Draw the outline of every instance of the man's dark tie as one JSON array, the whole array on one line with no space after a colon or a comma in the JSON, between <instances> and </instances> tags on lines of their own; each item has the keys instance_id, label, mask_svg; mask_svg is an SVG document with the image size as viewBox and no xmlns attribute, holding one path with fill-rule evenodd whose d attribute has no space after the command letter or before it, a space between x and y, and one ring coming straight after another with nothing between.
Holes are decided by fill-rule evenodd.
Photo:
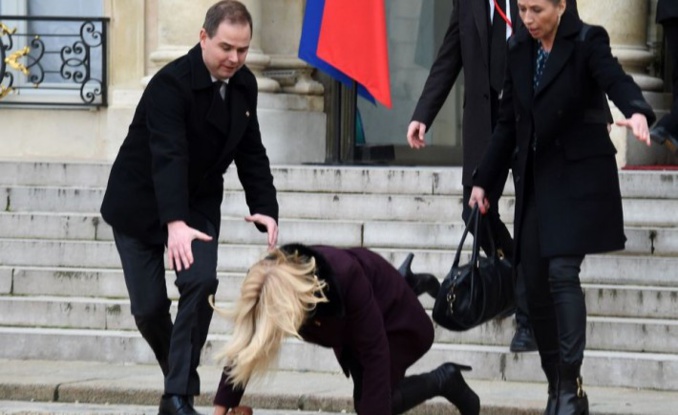
<instances>
[{"instance_id":1,"label":"man's dark tie","mask_svg":"<svg viewBox=\"0 0 678 415\"><path fill-rule=\"evenodd\" d=\"M215 81L213 84L214 92L219 99L223 101L225 96L226 95L222 96L221 91L222 86L223 86L226 84L222 81Z\"/></svg>"},{"instance_id":2,"label":"man's dark tie","mask_svg":"<svg viewBox=\"0 0 678 415\"><path fill-rule=\"evenodd\" d=\"M505 72L506 60L506 23L499 11L495 7L492 23L490 50L490 84L493 90L499 92L502 90ZM502 8L502 13L506 8L506 0L498 0L494 3Z\"/></svg>"},{"instance_id":3,"label":"man's dark tie","mask_svg":"<svg viewBox=\"0 0 678 415\"><path fill-rule=\"evenodd\" d=\"M229 95L228 97L229 92L228 83L220 81L214 81L213 84L213 101L212 106L216 108L217 112L221 114L219 118L219 122L222 123L222 127L226 132L230 127ZM224 97L222 97L221 92L221 88L224 88ZM222 145L226 142L223 140Z\"/></svg>"}]
</instances>

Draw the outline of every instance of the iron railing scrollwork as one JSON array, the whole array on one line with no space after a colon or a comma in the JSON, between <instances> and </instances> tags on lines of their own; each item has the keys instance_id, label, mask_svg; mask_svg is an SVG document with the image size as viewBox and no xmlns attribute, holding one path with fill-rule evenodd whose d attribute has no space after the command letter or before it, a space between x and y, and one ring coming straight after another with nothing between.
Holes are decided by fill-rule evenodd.
<instances>
[{"instance_id":1,"label":"iron railing scrollwork","mask_svg":"<svg viewBox=\"0 0 678 415\"><path fill-rule=\"evenodd\" d=\"M33 106L37 105L98 107L107 105L107 56L108 18L98 17L70 17L0 16L0 106L9 105Z\"/></svg>"}]
</instances>

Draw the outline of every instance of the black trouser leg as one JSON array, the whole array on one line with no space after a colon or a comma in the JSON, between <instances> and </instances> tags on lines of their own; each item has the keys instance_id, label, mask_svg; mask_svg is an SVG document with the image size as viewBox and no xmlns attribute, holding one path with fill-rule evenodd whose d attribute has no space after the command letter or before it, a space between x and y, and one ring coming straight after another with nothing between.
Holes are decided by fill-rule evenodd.
<instances>
[{"instance_id":1,"label":"black trouser leg","mask_svg":"<svg viewBox=\"0 0 678 415\"><path fill-rule=\"evenodd\" d=\"M164 245L147 244L136 239L114 231L116 245L120 254L130 298L132 313L141 333L153 350L165 375L165 393L186 396L198 395L200 391L200 382L197 370L201 350L206 340L212 314L212 310L208 302L208 297L216 292L217 235L214 227L210 225L203 231L214 237L213 242L194 241L192 245L194 263L189 269L177 273L176 283L180 294L179 305L174 325L170 322L169 311L171 302L167 297L164 263Z\"/></svg>"},{"instance_id":2,"label":"black trouser leg","mask_svg":"<svg viewBox=\"0 0 678 415\"><path fill-rule=\"evenodd\" d=\"M168 358L173 327L170 314L171 301L167 298L164 264L163 260L164 248L162 244L148 244L113 230L116 246L120 255L126 284L130 298L131 311L141 335L147 342L153 351L165 377L168 373Z\"/></svg>"},{"instance_id":3,"label":"black trouser leg","mask_svg":"<svg viewBox=\"0 0 678 415\"><path fill-rule=\"evenodd\" d=\"M583 292L580 285L579 275L583 256L568 256L549 258L543 258L540 254L536 208L532 195L528 195L525 201L524 213L522 218L519 269L525 279L531 320L539 350L543 368L549 382L549 398L545 415L571 415L588 414L588 402L581 388L581 380L579 373L585 347L586 321L586 311Z\"/></svg>"},{"instance_id":4,"label":"black trouser leg","mask_svg":"<svg viewBox=\"0 0 678 415\"><path fill-rule=\"evenodd\" d=\"M553 257L549 262L549 283L556 313L558 331L560 360L562 363L580 366L583 360L586 341L586 308L585 301L579 278L580 269L584 256Z\"/></svg>"},{"instance_id":5,"label":"black trouser leg","mask_svg":"<svg viewBox=\"0 0 678 415\"><path fill-rule=\"evenodd\" d=\"M529 320L527 297L525 282L523 277L520 273L516 273L515 290L515 295L516 309L515 318L516 322L519 327L531 327Z\"/></svg>"},{"instance_id":6,"label":"black trouser leg","mask_svg":"<svg viewBox=\"0 0 678 415\"><path fill-rule=\"evenodd\" d=\"M216 293L218 282L216 275L218 239L214 228L210 225L207 233L214 238L209 242L194 240L192 244L194 263L190 268L176 273L177 278L175 283L180 293L178 307L170 349L170 371L165 380L165 389L167 393L183 395L197 395L200 391L200 380L197 370L203 345L205 344L213 312L208 300L209 296Z\"/></svg>"},{"instance_id":7,"label":"black trouser leg","mask_svg":"<svg viewBox=\"0 0 678 415\"><path fill-rule=\"evenodd\" d=\"M518 270L525 283L530 320L543 365L551 364L556 365L559 361L558 331L556 313L548 281L548 261L541 257L538 236L536 206L532 197L525 200L521 226Z\"/></svg>"}]
</instances>

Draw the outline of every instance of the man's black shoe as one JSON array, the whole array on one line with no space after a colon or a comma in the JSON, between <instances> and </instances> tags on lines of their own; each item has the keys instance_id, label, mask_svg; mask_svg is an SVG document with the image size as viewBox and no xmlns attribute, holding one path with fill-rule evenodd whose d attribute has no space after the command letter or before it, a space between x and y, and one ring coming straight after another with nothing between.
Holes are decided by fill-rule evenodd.
<instances>
[{"instance_id":1,"label":"man's black shoe","mask_svg":"<svg viewBox=\"0 0 678 415\"><path fill-rule=\"evenodd\" d=\"M537 346L532 330L528 327L519 326L516 331L510 345L510 351L514 353L529 352L536 351L538 350Z\"/></svg>"},{"instance_id":2,"label":"man's black shoe","mask_svg":"<svg viewBox=\"0 0 678 415\"><path fill-rule=\"evenodd\" d=\"M652 140L661 145L665 145L670 151L676 155L678 155L678 137L670 133L665 127L661 126L654 126L650 131L650 136Z\"/></svg>"},{"instance_id":3,"label":"man's black shoe","mask_svg":"<svg viewBox=\"0 0 678 415\"><path fill-rule=\"evenodd\" d=\"M161 399L159 409L159 415L202 415L194 409L192 403L192 399L186 396L176 395L169 395L164 395Z\"/></svg>"}]
</instances>

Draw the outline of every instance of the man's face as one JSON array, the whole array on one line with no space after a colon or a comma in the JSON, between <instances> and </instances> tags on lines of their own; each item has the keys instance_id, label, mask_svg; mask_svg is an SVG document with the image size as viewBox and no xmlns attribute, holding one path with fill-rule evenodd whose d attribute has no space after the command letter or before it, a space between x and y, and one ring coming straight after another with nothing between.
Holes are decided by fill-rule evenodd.
<instances>
[{"instance_id":1,"label":"man's face","mask_svg":"<svg viewBox=\"0 0 678 415\"><path fill-rule=\"evenodd\" d=\"M220 80L225 80L233 76L244 64L249 49L251 38L251 27L247 24L234 24L224 20L218 27L213 37L209 37L205 29L201 29L200 34L200 42L204 62L211 75Z\"/></svg>"}]
</instances>

